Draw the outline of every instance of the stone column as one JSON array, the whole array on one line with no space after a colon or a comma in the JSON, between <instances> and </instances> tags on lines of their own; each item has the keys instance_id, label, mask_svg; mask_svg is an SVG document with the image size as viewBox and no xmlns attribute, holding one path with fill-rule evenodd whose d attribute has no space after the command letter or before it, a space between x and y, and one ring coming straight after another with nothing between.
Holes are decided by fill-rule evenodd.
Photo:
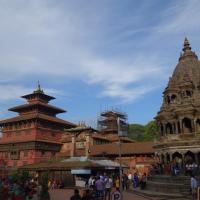
<instances>
[{"instance_id":1,"label":"stone column","mask_svg":"<svg viewBox=\"0 0 200 200\"><path fill-rule=\"evenodd\" d=\"M166 136L167 135L166 128L166 123L163 123L163 135Z\"/></svg>"},{"instance_id":2,"label":"stone column","mask_svg":"<svg viewBox=\"0 0 200 200\"><path fill-rule=\"evenodd\" d=\"M182 134L184 133L183 128L183 126L182 119L179 120L181 135Z\"/></svg>"},{"instance_id":3,"label":"stone column","mask_svg":"<svg viewBox=\"0 0 200 200\"><path fill-rule=\"evenodd\" d=\"M172 160L172 153L170 151L169 155L170 159L170 163Z\"/></svg>"},{"instance_id":4,"label":"stone column","mask_svg":"<svg viewBox=\"0 0 200 200\"><path fill-rule=\"evenodd\" d=\"M193 119L194 131L195 136L197 132L196 119Z\"/></svg>"},{"instance_id":5,"label":"stone column","mask_svg":"<svg viewBox=\"0 0 200 200\"><path fill-rule=\"evenodd\" d=\"M175 133L178 134L178 125L176 120L175 125Z\"/></svg>"}]
</instances>

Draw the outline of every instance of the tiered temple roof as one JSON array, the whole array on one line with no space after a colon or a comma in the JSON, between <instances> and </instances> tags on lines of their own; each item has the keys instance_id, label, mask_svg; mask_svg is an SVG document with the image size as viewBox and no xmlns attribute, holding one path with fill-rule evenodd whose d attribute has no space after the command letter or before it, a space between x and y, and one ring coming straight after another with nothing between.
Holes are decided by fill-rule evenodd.
<instances>
[{"instance_id":1,"label":"tiered temple roof","mask_svg":"<svg viewBox=\"0 0 200 200\"><path fill-rule=\"evenodd\" d=\"M0 126L4 126L10 123L22 122L25 121L30 120L34 120L39 119L37 120L42 120L56 124L57 124L65 128L71 128L76 127L76 125L70 122L61 119L56 117L57 114L66 112L66 111L55 106L51 105L48 104L50 100L55 99L54 97L45 94L39 85L37 89L33 93L26 95L25 95L21 97L26 99L28 103L14 107L9 109L9 111L11 111L19 113L19 116L7 119L0 121Z\"/></svg>"}]
</instances>

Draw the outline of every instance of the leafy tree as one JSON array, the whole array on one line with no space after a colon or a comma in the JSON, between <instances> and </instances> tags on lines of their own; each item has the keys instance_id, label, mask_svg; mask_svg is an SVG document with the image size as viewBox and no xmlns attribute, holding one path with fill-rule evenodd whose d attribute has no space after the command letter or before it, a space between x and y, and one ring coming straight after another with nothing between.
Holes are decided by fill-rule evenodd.
<instances>
[{"instance_id":1,"label":"leafy tree","mask_svg":"<svg viewBox=\"0 0 200 200\"><path fill-rule=\"evenodd\" d=\"M149 141L153 140L158 137L158 129L156 123L156 122L157 121L153 120L149 122L145 125L137 124L130 124L129 127L129 132L128 137L137 141Z\"/></svg>"},{"instance_id":2,"label":"leafy tree","mask_svg":"<svg viewBox=\"0 0 200 200\"><path fill-rule=\"evenodd\" d=\"M154 139L158 137L158 128L155 120L150 121L146 126L146 128L145 135L146 135L150 138L148 139Z\"/></svg>"},{"instance_id":3,"label":"leafy tree","mask_svg":"<svg viewBox=\"0 0 200 200\"><path fill-rule=\"evenodd\" d=\"M144 126L140 124L130 124L129 127L129 132L128 136L132 139L139 141L142 140L143 137L145 132L145 126Z\"/></svg>"},{"instance_id":4,"label":"leafy tree","mask_svg":"<svg viewBox=\"0 0 200 200\"><path fill-rule=\"evenodd\" d=\"M23 183L27 181L28 179L29 181L31 177L30 174L26 171L15 170L11 172L11 177L13 182L18 182L18 181Z\"/></svg>"}]
</instances>

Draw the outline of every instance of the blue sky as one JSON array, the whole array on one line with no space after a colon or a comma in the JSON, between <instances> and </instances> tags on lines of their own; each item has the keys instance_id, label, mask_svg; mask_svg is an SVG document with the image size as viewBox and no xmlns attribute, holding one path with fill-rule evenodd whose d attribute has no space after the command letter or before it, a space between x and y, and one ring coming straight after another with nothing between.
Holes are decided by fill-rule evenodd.
<instances>
[{"instance_id":1,"label":"blue sky","mask_svg":"<svg viewBox=\"0 0 200 200\"><path fill-rule=\"evenodd\" d=\"M146 0L101 0L97 1L89 0L60 1L48 0L36 0L32 1L22 0L9 1L5 0L0 0L0 110L0 119L16 115L6 110L11 107L25 102L18 97L34 91L39 79L45 92L58 98L51 103L69 111L59 117L75 122L84 121L90 125L94 125L100 111L111 108L117 108L128 113L129 123L146 123L154 118L162 103L162 93L178 61L185 36L189 39L193 50L199 55L200 49L200 41L199 37L200 29L200 0L156 0L152 1Z\"/></svg>"}]
</instances>

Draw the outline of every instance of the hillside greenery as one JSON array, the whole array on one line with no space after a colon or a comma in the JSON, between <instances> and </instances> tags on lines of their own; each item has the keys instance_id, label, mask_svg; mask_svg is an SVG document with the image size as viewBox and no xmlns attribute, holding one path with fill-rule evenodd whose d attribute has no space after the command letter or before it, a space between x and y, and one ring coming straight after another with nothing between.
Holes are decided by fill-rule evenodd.
<instances>
[{"instance_id":1,"label":"hillside greenery","mask_svg":"<svg viewBox=\"0 0 200 200\"><path fill-rule=\"evenodd\" d=\"M157 138L158 136L158 128L156 124L156 122L157 121L153 120L149 122L145 125L137 124L129 124L129 128L128 137L137 141L151 141Z\"/></svg>"}]
</instances>

